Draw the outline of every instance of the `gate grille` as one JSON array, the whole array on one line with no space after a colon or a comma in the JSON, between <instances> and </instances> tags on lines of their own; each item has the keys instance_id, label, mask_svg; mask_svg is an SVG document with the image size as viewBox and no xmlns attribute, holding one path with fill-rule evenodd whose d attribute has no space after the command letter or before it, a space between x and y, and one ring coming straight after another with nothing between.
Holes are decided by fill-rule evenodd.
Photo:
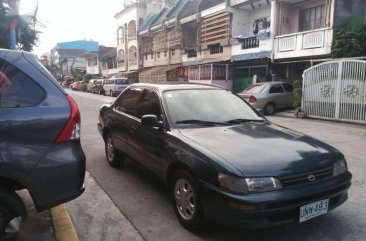
<instances>
[{"instance_id":1,"label":"gate grille","mask_svg":"<svg viewBox=\"0 0 366 241\"><path fill-rule=\"evenodd\" d=\"M354 60L341 60L337 61L333 61L320 64L309 69L305 70L303 77L303 94L302 109L308 116L313 117L358 122L366 122L366 61Z\"/></svg>"}]
</instances>

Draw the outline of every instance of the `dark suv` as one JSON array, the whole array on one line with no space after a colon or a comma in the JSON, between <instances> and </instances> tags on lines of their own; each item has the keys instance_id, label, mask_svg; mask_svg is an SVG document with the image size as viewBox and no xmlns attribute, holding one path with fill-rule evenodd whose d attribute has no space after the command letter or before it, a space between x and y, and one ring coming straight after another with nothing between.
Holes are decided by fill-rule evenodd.
<instances>
[{"instance_id":1,"label":"dark suv","mask_svg":"<svg viewBox=\"0 0 366 241\"><path fill-rule=\"evenodd\" d=\"M0 49L0 241L2 236L17 232L17 228L25 216L26 212L23 202L14 191L27 188L38 211L42 211L78 197L84 191L85 156L80 143L80 115L78 107L74 101L63 89L54 78L37 60L32 53L4 50Z\"/></svg>"}]
</instances>

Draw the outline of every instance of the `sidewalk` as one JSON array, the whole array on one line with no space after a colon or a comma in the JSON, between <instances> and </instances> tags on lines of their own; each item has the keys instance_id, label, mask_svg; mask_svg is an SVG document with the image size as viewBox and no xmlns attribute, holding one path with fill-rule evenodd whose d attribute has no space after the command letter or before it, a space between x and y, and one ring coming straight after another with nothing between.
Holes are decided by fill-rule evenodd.
<instances>
[{"instance_id":1,"label":"sidewalk","mask_svg":"<svg viewBox=\"0 0 366 241\"><path fill-rule=\"evenodd\" d=\"M137 230L133 226L119 209L115 205L109 197L96 182L87 171L85 181L85 185L86 189L85 193L75 200L67 203L67 206L69 213L79 237L80 241L102 241L111 240L116 241L121 240L136 241L140 241L144 240Z\"/></svg>"}]
</instances>

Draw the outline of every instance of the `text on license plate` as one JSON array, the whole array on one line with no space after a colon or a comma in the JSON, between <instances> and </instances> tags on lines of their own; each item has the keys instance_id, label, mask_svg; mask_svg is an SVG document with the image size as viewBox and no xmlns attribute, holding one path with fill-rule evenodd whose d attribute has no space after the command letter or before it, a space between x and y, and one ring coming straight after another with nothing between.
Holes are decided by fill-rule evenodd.
<instances>
[{"instance_id":1,"label":"text on license plate","mask_svg":"<svg viewBox=\"0 0 366 241\"><path fill-rule=\"evenodd\" d=\"M323 200L306 205L300 207L300 217L299 222L301 223L308 220L327 213L328 212L329 200L330 199L325 199L327 200Z\"/></svg>"}]
</instances>

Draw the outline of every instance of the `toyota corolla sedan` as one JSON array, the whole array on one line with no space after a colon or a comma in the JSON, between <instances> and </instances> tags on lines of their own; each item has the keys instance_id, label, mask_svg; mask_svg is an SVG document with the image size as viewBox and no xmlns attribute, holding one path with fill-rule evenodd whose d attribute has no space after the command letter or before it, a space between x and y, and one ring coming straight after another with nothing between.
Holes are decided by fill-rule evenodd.
<instances>
[{"instance_id":1,"label":"toyota corolla sedan","mask_svg":"<svg viewBox=\"0 0 366 241\"><path fill-rule=\"evenodd\" d=\"M346 201L352 175L348 170L344 156L337 150L327 144L300 133L276 125L267 120L244 100L228 91L214 86L184 84L178 85L134 84L121 93L114 103L103 105L100 111L98 129L105 141L106 159L113 168L123 165L126 156L131 157L164 181L169 187L174 203L174 208L177 218L184 227L191 230L199 228L205 220L209 220L231 226L246 228L258 228L293 223L302 223L332 210Z\"/></svg>"}]
</instances>

